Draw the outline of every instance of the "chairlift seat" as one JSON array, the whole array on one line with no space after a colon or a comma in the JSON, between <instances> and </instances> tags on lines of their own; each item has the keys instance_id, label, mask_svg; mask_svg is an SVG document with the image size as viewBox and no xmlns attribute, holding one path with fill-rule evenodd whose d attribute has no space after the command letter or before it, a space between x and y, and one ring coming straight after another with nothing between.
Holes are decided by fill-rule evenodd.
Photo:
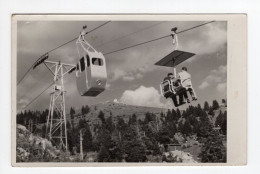
<instances>
[{"instance_id":1,"label":"chairlift seat","mask_svg":"<svg viewBox=\"0 0 260 174\"><path fill-rule=\"evenodd\" d=\"M183 81L181 82L183 83L181 83L183 87L186 91L192 91L195 96L195 101L197 97L196 98L196 94L193 88L191 81L191 79L187 79Z\"/></svg>"},{"instance_id":2,"label":"chairlift seat","mask_svg":"<svg viewBox=\"0 0 260 174\"><path fill-rule=\"evenodd\" d=\"M163 81L160 85L160 87L161 95L166 98L172 97L175 93L172 88L172 84L170 80L167 80Z\"/></svg>"},{"instance_id":3,"label":"chairlift seat","mask_svg":"<svg viewBox=\"0 0 260 174\"><path fill-rule=\"evenodd\" d=\"M185 89L181 84L181 83L178 82L178 79L173 79L169 80L166 80L161 83L160 86L161 95L166 98L173 97L174 95L178 95L186 90Z\"/></svg>"}]
</instances>

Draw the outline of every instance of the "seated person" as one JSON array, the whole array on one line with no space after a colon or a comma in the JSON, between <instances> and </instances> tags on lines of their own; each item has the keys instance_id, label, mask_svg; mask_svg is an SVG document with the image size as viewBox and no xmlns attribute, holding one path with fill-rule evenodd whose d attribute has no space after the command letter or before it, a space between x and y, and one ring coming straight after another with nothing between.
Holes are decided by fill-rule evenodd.
<instances>
[{"instance_id":1,"label":"seated person","mask_svg":"<svg viewBox=\"0 0 260 174\"><path fill-rule=\"evenodd\" d=\"M172 99L175 106L176 107L177 107L182 104L184 103L183 100L183 93L182 91L181 95L175 94L178 93L183 89L180 84L180 81L178 79L174 78L173 74L172 73L168 73L167 77L164 78L164 81L169 80L171 82L172 82L174 89L173 89L176 93L170 96ZM179 104L177 101L177 95L179 98Z\"/></svg>"},{"instance_id":2,"label":"seated person","mask_svg":"<svg viewBox=\"0 0 260 174\"><path fill-rule=\"evenodd\" d=\"M172 73L168 73L166 77L165 76L164 81L168 80L171 81L174 77Z\"/></svg>"},{"instance_id":3,"label":"seated person","mask_svg":"<svg viewBox=\"0 0 260 174\"><path fill-rule=\"evenodd\" d=\"M187 103L185 102L189 103L191 102L189 101L186 89L182 87L180 90L179 92L178 90L179 100L180 105ZM185 101L184 100L185 98Z\"/></svg>"},{"instance_id":4,"label":"seated person","mask_svg":"<svg viewBox=\"0 0 260 174\"><path fill-rule=\"evenodd\" d=\"M188 90L193 100L197 100L195 93L192 87L191 79L191 75L187 72L187 68L186 67L182 67L182 71L178 74L178 78L181 82L183 87L187 89L185 90ZM184 97L185 97L187 102L189 103L189 98L188 100L187 92L184 93Z\"/></svg>"}]
</instances>

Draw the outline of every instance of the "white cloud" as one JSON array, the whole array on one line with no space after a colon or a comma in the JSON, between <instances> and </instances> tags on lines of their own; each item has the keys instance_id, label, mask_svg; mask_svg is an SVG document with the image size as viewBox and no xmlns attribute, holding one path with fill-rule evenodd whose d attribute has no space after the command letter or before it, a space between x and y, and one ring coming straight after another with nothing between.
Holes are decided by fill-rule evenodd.
<instances>
[{"instance_id":1,"label":"white cloud","mask_svg":"<svg viewBox=\"0 0 260 174\"><path fill-rule=\"evenodd\" d=\"M113 72L113 77L112 75L111 81L115 81L122 77L126 75L126 72L120 69L115 69Z\"/></svg>"},{"instance_id":2,"label":"white cloud","mask_svg":"<svg viewBox=\"0 0 260 174\"><path fill-rule=\"evenodd\" d=\"M22 98L18 100L17 104L17 108L18 112L26 106L29 102L30 101L26 98Z\"/></svg>"},{"instance_id":3,"label":"white cloud","mask_svg":"<svg viewBox=\"0 0 260 174\"><path fill-rule=\"evenodd\" d=\"M226 23L222 22L211 23L202 27L200 32L200 30L194 30L194 35L190 38L188 42L181 44L180 45L181 48L185 48L185 50L193 52L196 52L196 54L207 54L216 52L221 48L224 46L227 41L227 34Z\"/></svg>"},{"instance_id":4,"label":"white cloud","mask_svg":"<svg viewBox=\"0 0 260 174\"><path fill-rule=\"evenodd\" d=\"M137 79L141 79L143 76L144 75L140 73L136 73L136 75L135 75Z\"/></svg>"},{"instance_id":5,"label":"white cloud","mask_svg":"<svg viewBox=\"0 0 260 174\"><path fill-rule=\"evenodd\" d=\"M141 79L143 76L142 72L138 70L137 70L134 72L129 72L118 69L116 69L113 74L113 76L111 80L111 81L115 81L121 79L124 81L132 81L136 79Z\"/></svg>"},{"instance_id":6,"label":"white cloud","mask_svg":"<svg viewBox=\"0 0 260 174\"><path fill-rule=\"evenodd\" d=\"M18 104L26 104L30 101L28 99L22 98L18 101Z\"/></svg>"},{"instance_id":7,"label":"white cloud","mask_svg":"<svg viewBox=\"0 0 260 174\"><path fill-rule=\"evenodd\" d=\"M120 97L120 102L131 105L143 106L154 107L167 107L161 101L161 95L160 95L158 90L157 90L153 87L149 87L141 86L135 90L127 90L123 92L121 99Z\"/></svg>"},{"instance_id":8,"label":"white cloud","mask_svg":"<svg viewBox=\"0 0 260 174\"><path fill-rule=\"evenodd\" d=\"M210 71L210 73L203 81L199 86L199 89L202 90L203 90L211 86L216 86L217 91L222 92L224 92L226 89L226 85L227 85L226 81L227 75L227 66L222 65L215 69Z\"/></svg>"},{"instance_id":9,"label":"white cloud","mask_svg":"<svg viewBox=\"0 0 260 174\"><path fill-rule=\"evenodd\" d=\"M219 66L218 70L212 70L213 74L214 73L226 74L227 70L227 66L226 66L220 65L222 66Z\"/></svg>"},{"instance_id":10,"label":"white cloud","mask_svg":"<svg viewBox=\"0 0 260 174\"><path fill-rule=\"evenodd\" d=\"M174 109L175 108L176 109L174 105L172 100L170 99L168 99L164 105L165 108L170 109Z\"/></svg>"},{"instance_id":11,"label":"white cloud","mask_svg":"<svg viewBox=\"0 0 260 174\"><path fill-rule=\"evenodd\" d=\"M205 78L206 82L221 82L222 81L222 77L217 75L219 74L217 73L213 73L209 75Z\"/></svg>"},{"instance_id":12,"label":"white cloud","mask_svg":"<svg viewBox=\"0 0 260 174\"><path fill-rule=\"evenodd\" d=\"M198 88L202 90L208 87L209 85L210 84L206 81L202 82L201 86L200 84Z\"/></svg>"},{"instance_id":13,"label":"white cloud","mask_svg":"<svg viewBox=\"0 0 260 174\"><path fill-rule=\"evenodd\" d=\"M133 81L135 79L134 76L130 75L126 75L128 76L124 76L123 79L125 81Z\"/></svg>"},{"instance_id":14,"label":"white cloud","mask_svg":"<svg viewBox=\"0 0 260 174\"><path fill-rule=\"evenodd\" d=\"M225 82L223 83L219 83L216 88L219 92L222 92L220 93L226 92L227 88L227 83Z\"/></svg>"},{"instance_id":15,"label":"white cloud","mask_svg":"<svg viewBox=\"0 0 260 174\"><path fill-rule=\"evenodd\" d=\"M118 99L115 98L113 101L115 103L119 103Z\"/></svg>"}]
</instances>

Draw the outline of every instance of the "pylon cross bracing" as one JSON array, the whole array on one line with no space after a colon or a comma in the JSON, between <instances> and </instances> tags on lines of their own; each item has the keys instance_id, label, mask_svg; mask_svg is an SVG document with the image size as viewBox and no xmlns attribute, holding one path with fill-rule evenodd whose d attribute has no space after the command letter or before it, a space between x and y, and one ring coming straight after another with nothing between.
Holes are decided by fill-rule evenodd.
<instances>
[{"instance_id":1,"label":"pylon cross bracing","mask_svg":"<svg viewBox=\"0 0 260 174\"><path fill-rule=\"evenodd\" d=\"M60 62L48 61L44 61L45 66L50 70L54 77L54 81L52 90L51 95L49 110L46 128L46 134L48 137L48 139L54 143L59 146L59 148L67 150L68 146L67 137L66 116L65 99L65 94L66 92L64 87L64 83L63 79L64 75L68 74L71 69L75 67L74 65L66 64Z\"/></svg>"}]
</instances>

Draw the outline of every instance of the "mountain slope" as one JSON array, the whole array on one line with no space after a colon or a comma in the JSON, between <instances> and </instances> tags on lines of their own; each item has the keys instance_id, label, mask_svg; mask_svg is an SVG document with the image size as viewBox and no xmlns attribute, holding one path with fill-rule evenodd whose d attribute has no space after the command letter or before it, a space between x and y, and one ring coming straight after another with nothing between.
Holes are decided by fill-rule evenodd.
<instances>
[{"instance_id":1,"label":"mountain slope","mask_svg":"<svg viewBox=\"0 0 260 174\"><path fill-rule=\"evenodd\" d=\"M104 114L105 118L109 117L111 114L115 123L119 116L120 117L124 119L126 121L128 121L130 116L134 114L138 117L136 118L139 119L144 120L146 112L152 113L158 116L159 116L162 111L163 113L167 112L167 108L157 108L153 107L137 106L127 105L122 103L112 102L104 102L106 103L102 103L95 105L90 106L90 110L88 114L81 115L81 111L76 111L76 113L74 117L74 124L78 123L80 119L85 119L91 123L93 124L98 123L101 121L98 117L99 112L102 111ZM71 120L70 116L68 116L68 119Z\"/></svg>"}]
</instances>

